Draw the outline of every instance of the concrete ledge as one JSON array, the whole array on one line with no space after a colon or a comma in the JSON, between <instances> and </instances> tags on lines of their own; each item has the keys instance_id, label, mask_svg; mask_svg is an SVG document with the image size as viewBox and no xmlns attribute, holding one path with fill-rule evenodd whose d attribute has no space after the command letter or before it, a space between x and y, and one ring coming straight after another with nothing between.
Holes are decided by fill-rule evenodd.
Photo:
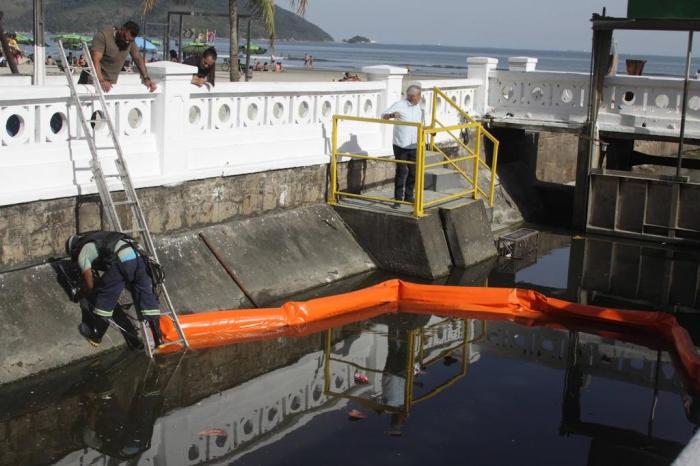
<instances>
[{"instance_id":1,"label":"concrete ledge","mask_svg":"<svg viewBox=\"0 0 700 466\"><path fill-rule=\"evenodd\" d=\"M110 328L100 347L94 348L79 335L77 327L81 319L80 306L69 301L66 294L57 281L55 271L48 265L3 274L0 274L0 384L12 381L110 350L123 343L122 335Z\"/></svg>"},{"instance_id":2,"label":"concrete ledge","mask_svg":"<svg viewBox=\"0 0 700 466\"><path fill-rule=\"evenodd\" d=\"M196 233L188 233L175 236L157 239L158 254L166 275L166 285L174 305L178 312L199 312L220 309L245 308L253 307L253 305L201 240Z\"/></svg>"},{"instance_id":3,"label":"concrete ledge","mask_svg":"<svg viewBox=\"0 0 700 466\"><path fill-rule=\"evenodd\" d=\"M375 258L381 268L386 271L431 279L442 277L448 274L452 263L439 215L435 214L418 219L406 215L372 211L367 209L354 207L336 206L336 210L351 229L364 249Z\"/></svg>"},{"instance_id":4,"label":"concrete ledge","mask_svg":"<svg viewBox=\"0 0 700 466\"><path fill-rule=\"evenodd\" d=\"M207 228L203 232L229 269L233 271L238 281L257 306L263 306L286 296L377 268L374 262L357 243L339 216L326 204L312 206Z\"/></svg>"},{"instance_id":5,"label":"concrete ledge","mask_svg":"<svg viewBox=\"0 0 700 466\"><path fill-rule=\"evenodd\" d=\"M439 209L445 234L454 266L464 268L496 256L497 252L495 247L487 213L483 201L473 201L445 206Z\"/></svg>"},{"instance_id":6,"label":"concrete ledge","mask_svg":"<svg viewBox=\"0 0 700 466\"><path fill-rule=\"evenodd\" d=\"M369 256L362 250L338 215L326 204L308 207L204 229L229 267L234 271L258 305L376 268ZM122 335L111 327L99 348L93 348L78 334L77 327L81 319L80 306L71 302L58 281L56 273L49 264L0 274L0 385L109 351L124 345ZM193 312L223 308L232 309L252 306L241 289L233 280L195 232L157 238L161 260L165 268L168 288L175 307L180 311ZM124 293L125 300L130 301L129 293Z\"/></svg>"}]
</instances>

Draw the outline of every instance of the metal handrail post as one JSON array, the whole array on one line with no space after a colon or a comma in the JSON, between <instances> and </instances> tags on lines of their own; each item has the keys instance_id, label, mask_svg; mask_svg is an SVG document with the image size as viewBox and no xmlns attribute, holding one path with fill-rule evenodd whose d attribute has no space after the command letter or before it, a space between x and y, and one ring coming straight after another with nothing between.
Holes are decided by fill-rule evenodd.
<instances>
[{"instance_id":1,"label":"metal handrail post","mask_svg":"<svg viewBox=\"0 0 700 466\"><path fill-rule=\"evenodd\" d=\"M494 203L495 187L496 177L499 146L499 141L496 140L493 144L492 160L491 169L491 180L489 194L489 206L493 207Z\"/></svg>"},{"instance_id":2,"label":"metal handrail post","mask_svg":"<svg viewBox=\"0 0 700 466\"><path fill-rule=\"evenodd\" d=\"M481 126L478 126L476 130L475 153L473 173L474 193L474 199L479 199L479 167L481 144Z\"/></svg>"},{"instance_id":3,"label":"metal handrail post","mask_svg":"<svg viewBox=\"0 0 700 466\"><path fill-rule=\"evenodd\" d=\"M337 192L337 142L338 120L337 116L335 114L332 119L331 158L331 164L330 185L328 203L331 205L336 205L337 201L336 190Z\"/></svg>"},{"instance_id":4,"label":"metal handrail post","mask_svg":"<svg viewBox=\"0 0 700 466\"><path fill-rule=\"evenodd\" d=\"M416 180L414 202L414 217L421 217L424 215L423 194L424 190L425 164L425 133L423 125L418 126L418 132L416 156Z\"/></svg>"},{"instance_id":5,"label":"metal handrail post","mask_svg":"<svg viewBox=\"0 0 700 466\"><path fill-rule=\"evenodd\" d=\"M432 103L431 114L431 128L435 128L437 123L437 100L438 88L434 86L433 91ZM430 144L431 150L434 150L435 144L435 140L436 134L431 133L430 140Z\"/></svg>"}]
</instances>

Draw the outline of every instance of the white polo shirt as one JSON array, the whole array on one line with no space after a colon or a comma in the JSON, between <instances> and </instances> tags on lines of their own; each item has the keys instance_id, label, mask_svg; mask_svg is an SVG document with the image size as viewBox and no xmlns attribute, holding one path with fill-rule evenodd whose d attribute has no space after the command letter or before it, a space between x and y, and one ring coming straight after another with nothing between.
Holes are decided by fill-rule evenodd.
<instances>
[{"instance_id":1,"label":"white polo shirt","mask_svg":"<svg viewBox=\"0 0 700 466\"><path fill-rule=\"evenodd\" d=\"M407 99L403 99L395 103L381 114L384 115L395 112L399 112L400 116L396 120L405 121L420 123L424 122L424 111L419 104L413 105ZM418 131L416 127L400 125L395 125L393 131L393 144L399 147L409 149L415 149L417 146Z\"/></svg>"}]
</instances>

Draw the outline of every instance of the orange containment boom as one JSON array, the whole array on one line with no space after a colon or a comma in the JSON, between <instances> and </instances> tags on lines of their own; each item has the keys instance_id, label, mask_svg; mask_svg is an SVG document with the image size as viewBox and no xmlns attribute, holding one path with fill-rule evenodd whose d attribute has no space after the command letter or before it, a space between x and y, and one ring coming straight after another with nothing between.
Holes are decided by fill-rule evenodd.
<instances>
[{"instance_id":1,"label":"orange containment boom","mask_svg":"<svg viewBox=\"0 0 700 466\"><path fill-rule=\"evenodd\" d=\"M289 302L278 308L224 310L180 316L180 321L191 348L198 349L281 336L302 336L382 314L402 312L434 314L444 316L490 320L507 320L524 325L584 331L611 338L638 343L657 349L669 350L674 354L681 366L690 389L700 393L700 357L688 333L672 315L660 312L623 310L576 304L548 297L535 291L522 289L420 285L397 280L391 280L358 291L301 302ZM165 341L177 341L179 337L171 320L163 316L161 323Z\"/></svg>"}]
</instances>

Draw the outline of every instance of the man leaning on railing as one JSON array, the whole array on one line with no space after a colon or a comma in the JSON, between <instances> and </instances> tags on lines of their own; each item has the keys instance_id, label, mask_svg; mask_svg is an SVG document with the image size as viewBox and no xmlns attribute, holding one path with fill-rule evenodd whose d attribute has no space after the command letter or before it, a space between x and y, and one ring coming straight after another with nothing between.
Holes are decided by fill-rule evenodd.
<instances>
[{"instance_id":1,"label":"man leaning on railing","mask_svg":"<svg viewBox=\"0 0 700 466\"><path fill-rule=\"evenodd\" d=\"M144 85L148 88L149 92L155 91L156 85L148 75L146 67L135 40L139 33L139 26L132 21L128 21L121 27L112 27L96 33L92 40L90 51L95 68L95 76L90 76L85 70L81 73L78 84L91 84L97 78L98 83L104 92L109 92L118 79L119 74L122 70L128 55L130 54L139 71Z\"/></svg>"},{"instance_id":2,"label":"man leaning on railing","mask_svg":"<svg viewBox=\"0 0 700 466\"><path fill-rule=\"evenodd\" d=\"M393 150L396 160L413 162L409 164L397 163L396 165L394 198L398 201L413 203L415 198L414 193L416 166L416 158L418 135L418 128L411 126L395 125L393 131ZM405 93L406 97L390 106L382 115L382 119L395 119L399 121L422 123L424 119L424 113L420 105L421 97L421 88L416 85L409 85ZM401 206L396 202L395 207Z\"/></svg>"}]
</instances>

